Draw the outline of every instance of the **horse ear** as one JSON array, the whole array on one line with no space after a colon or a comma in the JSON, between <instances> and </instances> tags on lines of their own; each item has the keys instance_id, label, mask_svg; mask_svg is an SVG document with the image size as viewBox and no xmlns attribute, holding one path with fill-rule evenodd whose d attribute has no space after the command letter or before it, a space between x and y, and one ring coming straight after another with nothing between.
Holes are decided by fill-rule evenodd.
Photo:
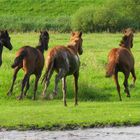
<instances>
[{"instance_id":1,"label":"horse ear","mask_svg":"<svg viewBox=\"0 0 140 140\"><path fill-rule=\"evenodd\" d=\"M72 32L71 35L74 36L75 34L75 32Z\"/></svg>"},{"instance_id":2,"label":"horse ear","mask_svg":"<svg viewBox=\"0 0 140 140\"><path fill-rule=\"evenodd\" d=\"M80 38L82 36L82 32L80 32L79 35Z\"/></svg>"},{"instance_id":3,"label":"horse ear","mask_svg":"<svg viewBox=\"0 0 140 140\"><path fill-rule=\"evenodd\" d=\"M133 33L137 32L135 30L135 29L132 28Z\"/></svg>"},{"instance_id":4,"label":"horse ear","mask_svg":"<svg viewBox=\"0 0 140 140\"><path fill-rule=\"evenodd\" d=\"M125 34L126 33L126 29L122 29L122 33Z\"/></svg>"},{"instance_id":5,"label":"horse ear","mask_svg":"<svg viewBox=\"0 0 140 140\"><path fill-rule=\"evenodd\" d=\"M5 34L7 34L8 36L8 31L6 30L5 29Z\"/></svg>"}]
</instances>

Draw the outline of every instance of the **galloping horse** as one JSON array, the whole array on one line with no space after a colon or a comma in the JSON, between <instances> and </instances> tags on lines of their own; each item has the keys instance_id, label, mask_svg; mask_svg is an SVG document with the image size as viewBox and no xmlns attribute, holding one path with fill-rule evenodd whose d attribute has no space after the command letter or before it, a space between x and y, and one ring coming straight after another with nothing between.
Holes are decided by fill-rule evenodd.
<instances>
[{"instance_id":1,"label":"galloping horse","mask_svg":"<svg viewBox=\"0 0 140 140\"><path fill-rule=\"evenodd\" d=\"M61 78L62 80L62 84L63 96L64 106L67 106L66 101L66 76L71 75L75 76L74 77L75 85L75 105L78 105L77 97L78 91L78 82L79 72L80 62L78 54L80 55L83 53L82 44L82 32L73 32L70 39L70 43L66 46L68 47L62 46L57 46L49 50L46 60L46 72L44 75L43 80L45 84L45 86L43 91L43 95L45 98L47 89L48 85L49 87L50 79L51 77L54 71L54 69L57 73L56 77L55 78L55 87L53 93L55 95L57 95L58 89L58 84Z\"/></svg>"},{"instance_id":2,"label":"galloping horse","mask_svg":"<svg viewBox=\"0 0 140 140\"><path fill-rule=\"evenodd\" d=\"M44 55L43 57L44 50L46 50L48 49L49 35L47 31L42 31L40 34L39 43L37 47L35 48L29 46L25 46L19 49L16 54L16 57L12 66L14 69L13 81L10 89L8 93L8 95L11 95L13 90L13 88L17 75L18 71L22 68L24 70L25 74L23 79L22 82L21 94L20 95L18 98L18 99L22 99L24 93L25 97L30 85L29 84L30 75L35 74L36 77L34 89L34 95L33 99L35 100L36 93L39 79L41 75L44 64ZM26 87L25 91L24 92L25 85Z\"/></svg>"},{"instance_id":3,"label":"galloping horse","mask_svg":"<svg viewBox=\"0 0 140 140\"><path fill-rule=\"evenodd\" d=\"M12 46L10 40L9 34L8 34L7 30L3 31L0 31L0 67L2 64L2 56L3 46L4 46L10 50L12 50Z\"/></svg>"},{"instance_id":4,"label":"galloping horse","mask_svg":"<svg viewBox=\"0 0 140 140\"><path fill-rule=\"evenodd\" d=\"M123 82L125 90L127 97L130 97L130 93L128 87L128 78L130 73L130 71L133 77L133 86L135 83L136 77L135 73L134 64L134 59L133 55L131 51L131 49L133 46L133 33L132 29L129 28L124 31L124 35L121 42L120 43L120 48L114 48L109 52L108 59L108 64L107 68L106 77L112 77L110 76L114 75L114 79L117 89L119 96L120 101L122 100L121 97L120 90L120 86L118 80L118 72L123 72L124 76L125 76L124 83Z\"/></svg>"}]
</instances>

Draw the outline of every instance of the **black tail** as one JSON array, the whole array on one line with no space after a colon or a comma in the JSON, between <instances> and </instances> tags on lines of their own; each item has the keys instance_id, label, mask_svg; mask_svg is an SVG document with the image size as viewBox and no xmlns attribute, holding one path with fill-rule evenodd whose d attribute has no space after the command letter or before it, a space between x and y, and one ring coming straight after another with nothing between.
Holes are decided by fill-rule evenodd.
<instances>
[{"instance_id":1,"label":"black tail","mask_svg":"<svg viewBox=\"0 0 140 140\"><path fill-rule=\"evenodd\" d=\"M17 67L19 65L26 55L27 54L26 51L22 51L20 55L19 56L15 58L14 63L10 66L13 68Z\"/></svg>"}]
</instances>

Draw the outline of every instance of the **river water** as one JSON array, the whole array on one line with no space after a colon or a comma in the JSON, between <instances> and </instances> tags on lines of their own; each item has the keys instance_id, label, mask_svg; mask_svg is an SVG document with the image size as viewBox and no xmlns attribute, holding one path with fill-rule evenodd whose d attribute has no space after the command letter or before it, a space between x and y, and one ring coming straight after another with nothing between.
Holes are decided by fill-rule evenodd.
<instances>
[{"instance_id":1,"label":"river water","mask_svg":"<svg viewBox=\"0 0 140 140\"><path fill-rule=\"evenodd\" d=\"M140 140L140 126L136 126L138 127L122 127L104 128L98 128L88 129L80 130L82 129L77 130L65 131L41 131L37 130L33 131L15 131L17 130L9 131L4 131L6 130L0 131L0 140Z\"/></svg>"}]
</instances>

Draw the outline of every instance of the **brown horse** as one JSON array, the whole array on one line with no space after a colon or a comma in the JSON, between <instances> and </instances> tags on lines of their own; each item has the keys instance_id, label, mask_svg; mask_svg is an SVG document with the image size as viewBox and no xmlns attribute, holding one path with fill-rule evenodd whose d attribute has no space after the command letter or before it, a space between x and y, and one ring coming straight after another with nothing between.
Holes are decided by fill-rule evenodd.
<instances>
[{"instance_id":1,"label":"brown horse","mask_svg":"<svg viewBox=\"0 0 140 140\"><path fill-rule=\"evenodd\" d=\"M129 28L124 31L124 35L121 42L120 43L120 48L114 48L109 52L108 59L108 64L107 68L106 77L112 77L110 76L114 75L114 80L116 85L120 100L121 101L120 86L118 80L118 72L123 72L124 76L125 76L124 83L123 82L125 90L127 97L130 97L130 93L128 87L128 78L130 73L132 74L133 78L133 86L135 83L136 77L135 73L134 64L134 59L133 55L131 51L131 49L133 46L133 33L132 29Z\"/></svg>"},{"instance_id":2,"label":"brown horse","mask_svg":"<svg viewBox=\"0 0 140 140\"><path fill-rule=\"evenodd\" d=\"M66 76L71 75L75 76L74 77L75 85L75 105L79 104L78 103L77 99L78 89L78 82L79 72L80 62L78 54L80 55L83 53L82 44L82 32L73 32L70 39L70 43L66 46L68 47L62 46L57 46L49 50L46 60L46 68L47 66L46 72L43 78L45 85L43 92L43 96L45 97L46 95L47 87L49 86L50 80L51 77L54 71L54 69L57 73L56 77L55 78L55 87L53 93L55 95L57 95L58 89L58 83L62 78L62 84L63 96L64 106L67 106L66 101Z\"/></svg>"},{"instance_id":3,"label":"brown horse","mask_svg":"<svg viewBox=\"0 0 140 140\"><path fill-rule=\"evenodd\" d=\"M10 40L9 34L8 34L7 30L3 31L0 31L0 67L2 64L2 58L3 46L4 46L10 50L12 50L12 46Z\"/></svg>"},{"instance_id":4,"label":"brown horse","mask_svg":"<svg viewBox=\"0 0 140 140\"><path fill-rule=\"evenodd\" d=\"M12 66L14 69L13 81L10 89L8 93L8 95L11 95L13 90L13 88L17 75L18 71L22 68L24 70L25 74L23 79L22 82L21 94L20 95L18 98L18 99L22 99L24 93L25 97L30 85L29 84L29 80L31 75L34 74L36 77L34 89L34 95L33 99L35 100L36 93L39 79L41 75L44 64L44 55L43 57L44 50L46 50L48 49L49 35L47 31L43 31L40 33L39 44L36 48L34 48L29 46L25 46L19 49L16 54L16 57ZM26 87L25 91L24 92L25 85Z\"/></svg>"}]
</instances>

